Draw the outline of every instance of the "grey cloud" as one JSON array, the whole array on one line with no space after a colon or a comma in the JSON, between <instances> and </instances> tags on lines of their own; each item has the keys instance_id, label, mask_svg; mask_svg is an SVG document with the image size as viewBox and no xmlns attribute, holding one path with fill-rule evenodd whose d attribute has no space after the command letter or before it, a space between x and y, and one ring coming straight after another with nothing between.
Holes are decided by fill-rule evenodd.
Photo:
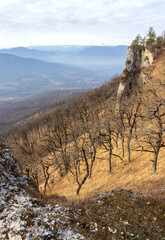
<instances>
[{"instance_id":1,"label":"grey cloud","mask_svg":"<svg viewBox=\"0 0 165 240\"><path fill-rule=\"evenodd\" d=\"M101 42L107 41L109 35L109 39L116 39L121 41L127 38L127 42L130 41L130 34L136 35L145 32L148 27L152 25L159 29L164 27L163 22L165 19L164 14L165 4L163 0L141 0L137 1L127 0L78 0L34 0L5 0L7 1L5 5L0 6L0 32L3 31L4 38L8 36L10 32L18 32L19 36L25 32L34 32L40 36L43 31L47 33L48 37L54 36L54 32L62 35L65 34L73 35L81 33L87 36L91 37L91 33L95 36L102 34ZM100 36L97 37L100 41ZM89 39L90 42L93 39Z\"/></svg>"}]
</instances>

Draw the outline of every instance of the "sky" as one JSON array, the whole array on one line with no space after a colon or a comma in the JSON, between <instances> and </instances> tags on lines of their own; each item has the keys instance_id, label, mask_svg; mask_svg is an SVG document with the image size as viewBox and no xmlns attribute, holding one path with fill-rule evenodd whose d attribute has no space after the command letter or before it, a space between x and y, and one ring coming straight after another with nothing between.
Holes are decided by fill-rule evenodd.
<instances>
[{"instance_id":1,"label":"sky","mask_svg":"<svg viewBox=\"0 0 165 240\"><path fill-rule=\"evenodd\" d=\"M154 27L155 32L159 35L165 30L165 0L0 0L0 48L4 48L22 46L51 45L125 45L129 45L131 42L139 33L143 36L145 36L150 26Z\"/></svg>"}]
</instances>

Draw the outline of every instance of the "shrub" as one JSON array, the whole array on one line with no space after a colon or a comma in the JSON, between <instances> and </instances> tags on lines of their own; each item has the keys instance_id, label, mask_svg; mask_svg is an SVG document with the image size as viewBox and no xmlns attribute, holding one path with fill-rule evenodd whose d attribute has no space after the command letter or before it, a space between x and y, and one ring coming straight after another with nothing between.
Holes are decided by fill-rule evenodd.
<instances>
[{"instance_id":1,"label":"shrub","mask_svg":"<svg viewBox=\"0 0 165 240\"><path fill-rule=\"evenodd\" d=\"M124 83L122 84L126 83L127 80L129 76L129 73L127 69L125 68L123 71L123 73L120 78L120 83Z\"/></svg>"},{"instance_id":2,"label":"shrub","mask_svg":"<svg viewBox=\"0 0 165 240\"><path fill-rule=\"evenodd\" d=\"M139 33L134 40L132 42L130 47L133 48L139 49L140 50L144 50L145 48L145 38L142 38Z\"/></svg>"},{"instance_id":3,"label":"shrub","mask_svg":"<svg viewBox=\"0 0 165 240\"><path fill-rule=\"evenodd\" d=\"M164 41L163 37L159 37L161 36L157 37L156 41L156 45L158 48L162 47L165 43L165 39Z\"/></svg>"},{"instance_id":4,"label":"shrub","mask_svg":"<svg viewBox=\"0 0 165 240\"><path fill-rule=\"evenodd\" d=\"M149 45L154 43L156 39L156 34L153 28L154 27L150 27L148 31L147 36L148 37L146 43L146 45Z\"/></svg>"},{"instance_id":5,"label":"shrub","mask_svg":"<svg viewBox=\"0 0 165 240\"><path fill-rule=\"evenodd\" d=\"M127 60L126 63L126 65L131 64L131 60Z\"/></svg>"}]
</instances>

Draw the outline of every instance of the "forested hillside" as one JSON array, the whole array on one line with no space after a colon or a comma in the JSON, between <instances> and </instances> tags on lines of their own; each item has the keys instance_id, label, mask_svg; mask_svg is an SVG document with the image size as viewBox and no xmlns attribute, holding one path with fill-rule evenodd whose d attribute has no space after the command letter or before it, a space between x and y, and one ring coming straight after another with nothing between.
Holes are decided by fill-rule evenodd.
<instances>
[{"instance_id":1,"label":"forested hillside","mask_svg":"<svg viewBox=\"0 0 165 240\"><path fill-rule=\"evenodd\" d=\"M157 194L160 198L164 198L164 166L163 162L165 125L164 70L165 53L164 46L164 37L155 37L148 36L146 43L139 34L128 49L126 65L122 75L119 77L115 77L108 83L55 109L42 117L27 124L22 123L8 132L6 136L16 158L23 173L32 178L38 185L43 194L52 195L57 194L65 196L69 199L76 199L76 194L83 198L116 188L121 188L132 189L147 194ZM150 29L151 34L154 29Z\"/></svg>"},{"instance_id":2,"label":"forested hillside","mask_svg":"<svg viewBox=\"0 0 165 240\"><path fill-rule=\"evenodd\" d=\"M165 40L164 36L157 37L151 27L146 40L138 35L127 50L127 58L123 75L115 77L101 87L90 91L61 105L56 106L35 117L19 121L6 132L5 136L14 156L14 159L3 138L0 138L0 158L1 184L0 193L2 217L0 224L0 238L5 239L11 236L15 236L20 239L37 237L43 239L87 239L91 240L102 239L127 239L131 240L164 239L165 219L164 213L165 209L164 201L165 197L164 175L165 169L164 161L165 117ZM16 161L21 171L17 168Z\"/></svg>"},{"instance_id":3,"label":"forested hillside","mask_svg":"<svg viewBox=\"0 0 165 240\"><path fill-rule=\"evenodd\" d=\"M13 99L17 99L20 97L29 96L33 94L45 91L53 90L86 89L93 87L99 86L101 83L101 77L96 75L91 71L77 66L73 66L69 64L54 63L50 63L36 59L19 57L11 54L0 53L0 96L0 101L4 100Z\"/></svg>"}]
</instances>

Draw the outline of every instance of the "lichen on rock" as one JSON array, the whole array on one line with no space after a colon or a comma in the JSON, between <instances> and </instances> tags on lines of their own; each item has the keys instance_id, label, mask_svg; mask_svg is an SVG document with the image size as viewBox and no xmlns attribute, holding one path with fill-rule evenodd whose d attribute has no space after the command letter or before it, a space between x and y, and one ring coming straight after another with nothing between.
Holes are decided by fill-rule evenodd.
<instances>
[{"instance_id":1,"label":"lichen on rock","mask_svg":"<svg viewBox=\"0 0 165 240\"><path fill-rule=\"evenodd\" d=\"M70 227L69 208L58 206L60 205L48 205L40 206L38 200L31 197L28 194L20 185L28 187L31 180L21 174L14 159L12 158L11 151L8 149L4 139L0 136L0 142L3 147L3 151L0 157L0 221L0 239L3 240L9 239L10 240L20 240L45 239L60 239L67 240L82 239L80 240L86 239L78 233L73 232Z\"/></svg>"}]
</instances>

